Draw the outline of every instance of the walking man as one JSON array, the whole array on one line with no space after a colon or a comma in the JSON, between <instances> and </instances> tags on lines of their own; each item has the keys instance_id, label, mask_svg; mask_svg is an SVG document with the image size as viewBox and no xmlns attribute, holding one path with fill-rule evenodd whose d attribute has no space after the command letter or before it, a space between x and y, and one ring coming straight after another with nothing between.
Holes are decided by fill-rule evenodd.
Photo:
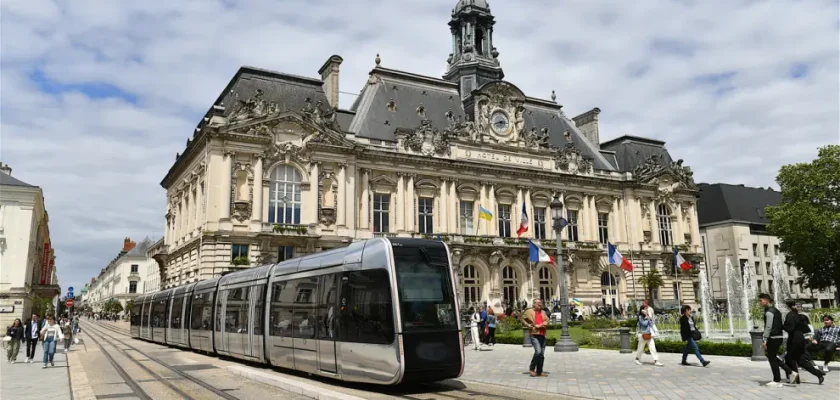
<instances>
[{"instance_id":1,"label":"walking man","mask_svg":"<svg viewBox=\"0 0 840 400\"><path fill-rule=\"evenodd\" d=\"M549 324L549 316L542 308L542 299L535 299L532 308L525 311L521 318L522 325L529 329L531 343L534 349L534 353L529 368L530 375L533 377L543 377L544 356L546 345L546 328Z\"/></svg>"},{"instance_id":2,"label":"walking man","mask_svg":"<svg viewBox=\"0 0 840 400\"><path fill-rule=\"evenodd\" d=\"M34 358L40 335L40 331L44 324L42 320L39 319L37 314L32 314L31 319L27 320L24 329L24 338L27 346L26 361L27 363L31 363Z\"/></svg>"},{"instance_id":3,"label":"walking man","mask_svg":"<svg viewBox=\"0 0 840 400\"><path fill-rule=\"evenodd\" d=\"M782 387L780 371L781 367L789 376L789 381L794 382L798 376L798 373L794 372L778 359L778 352L783 342L782 319L781 312L771 304L773 299L768 295L763 293L759 295L760 304L764 307L764 320L765 328L763 336L763 346L767 352L766 355L770 364L773 377L773 381L767 383L766 386L773 387Z\"/></svg>"}]
</instances>

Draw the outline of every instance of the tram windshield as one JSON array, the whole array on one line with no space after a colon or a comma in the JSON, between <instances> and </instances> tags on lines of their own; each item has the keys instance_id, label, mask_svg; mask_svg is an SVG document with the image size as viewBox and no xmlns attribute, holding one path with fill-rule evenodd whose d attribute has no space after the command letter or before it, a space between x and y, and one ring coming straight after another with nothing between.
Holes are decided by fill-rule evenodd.
<instances>
[{"instance_id":1,"label":"tram windshield","mask_svg":"<svg viewBox=\"0 0 840 400\"><path fill-rule=\"evenodd\" d=\"M442 244L438 246L416 246L402 245L393 247L403 328L403 332L457 329L457 322L455 312L454 297L446 248Z\"/></svg>"}]
</instances>

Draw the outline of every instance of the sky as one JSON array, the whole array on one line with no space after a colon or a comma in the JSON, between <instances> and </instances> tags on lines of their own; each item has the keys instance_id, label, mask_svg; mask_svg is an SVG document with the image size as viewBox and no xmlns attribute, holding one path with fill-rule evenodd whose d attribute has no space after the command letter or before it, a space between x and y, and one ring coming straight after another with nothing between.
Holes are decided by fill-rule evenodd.
<instances>
[{"instance_id":1,"label":"sky","mask_svg":"<svg viewBox=\"0 0 840 400\"><path fill-rule=\"evenodd\" d=\"M384 67L433 76L442 76L452 44L447 23L456 0L117 1L4 0L0 6L0 160L13 168L13 177L43 188L60 285L81 288L117 255L126 236L138 241L163 236L166 192L159 184L201 118L240 66L247 65L312 77L331 54L341 54L341 106L348 108L364 84L378 52ZM601 141L627 134L663 139L672 156L694 169L697 182L723 182L773 188L779 166L813 160L820 146L840 143L838 68L838 1L659 0L621 1L498 0L489 2L497 21L493 37L506 78L530 96L549 99L552 89L570 117L599 106Z\"/></svg>"}]
</instances>

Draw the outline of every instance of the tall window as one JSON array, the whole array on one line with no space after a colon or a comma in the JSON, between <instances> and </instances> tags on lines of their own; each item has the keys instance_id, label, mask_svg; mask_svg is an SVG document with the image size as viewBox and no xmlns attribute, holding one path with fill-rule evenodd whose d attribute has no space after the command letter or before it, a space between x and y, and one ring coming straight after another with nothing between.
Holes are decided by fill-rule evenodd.
<instances>
[{"instance_id":1,"label":"tall window","mask_svg":"<svg viewBox=\"0 0 840 400\"><path fill-rule=\"evenodd\" d=\"M660 243L664 246L669 246L673 243L671 227L671 212L670 207L664 204L660 204L657 209L657 216L659 228L660 239Z\"/></svg>"},{"instance_id":2,"label":"tall window","mask_svg":"<svg viewBox=\"0 0 840 400\"><path fill-rule=\"evenodd\" d=\"M137 282L133 282L133 281L129 283L129 293L137 293Z\"/></svg>"},{"instance_id":3,"label":"tall window","mask_svg":"<svg viewBox=\"0 0 840 400\"><path fill-rule=\"evenodd\" d=\"M773 274L772 267L770 262L766 262L765 269L766 267L766 273L768 276L772 276Z\"/></svg>"},{"instance_id":4,"label":"tall window","mask_svg":"<svg viewBox=\"0 0 840 400\"><path fill-rule=\"evenodd\" d=\"M764 244L763 247L763 252L765 257L769 257L770 256L769 251L769 246L768 244Z\"/></svg>"},{"instance_id":5,"label":"tall window","mask_svg":"<svg viewBox=\"0 0 840 400\"><path fill-rule=\"evenodd\" d=\"M498 208L499 214L498 225L499 223L499 237L511 237L511 206L504 204L500 204Z\"/></svg>"},{"instance_id":6,"label":"tall window","mask_svg":"<svg viewBox=\"0 0 840 400\"><path fill-rule=\"evenodd\" d=\"M768 283L768 291L770 295L774 294L775 290L774 286L774 282L773 280L769 280Z\"/></svg>"},{"instance_id":7,"label":"tall window","mask_svg":"<svg viewBox=\"0 0 840 400\"><path fill-rule=\"evenodd\" d=\"M760 263L761 262L757 261L755 263L755 273L756 275L760 275L761 273Z\"/></svg>"},{"instance_id":8,"label":"tall window","mask_svg":"<svg viewBox=\"0 0 840 400\"><path fill-rule=\"evenodd\" d=\"M655 259L651 259L649 260L650 270L653 271L657 269L657 260Z\"/></svg>"},{"instance_id":9,"label":"tall window","mask_svg":"<svg viewBox=\"0 0 840 400\"><path fill-rule=\"evenodd\" d=\"M567 216L568 224L567 228L568 236L568 240L572 242L576 242L579 240L578 231L578 210L567 210Z\"/></svg>"},{"instance_id":10,"label":"tall window","mask_svg":"<svg viewBox=\"0 0 840 400\"><path fill-rule=\"evenodd\" d=\"M460 222L460 230L461 234L470 235L475 234L474 225L474 221L473 217L474 213L474 202L470 201L461 201L460 204L459 214Z\"/></svg>"},{"instance_id":11,"label":"tall window","mask_svg":"<svg viewBox=\"0 0 840 400\"><path fill-rule=\"evenodd\" d=\"M756 289L759 293L763 292L763 281L761 280L757 280Z\"/></svg>"},{"instance_id":12,"label":"tall window","mask_svg":"<svg viewBox=\"0 0 840 400\"><path fill-rule=\"evenodd\" d=\"M469 305L479 303L481 300L481 283L479 275L476 268L472 265L466 265L463 273L464 301L465 306L469 307Z\"/></svg>"},{"instance_id":13,"label":"tall window","mask_svg":"<svg viewBox=\"0 0 840 400\"><path fill-rule=\"evenodd\" d=\"M546 208L542 207L534 208L534 237L537 239L546 239Z\"/></svg>"},{"instance_id":14,"label":"tall window","mask_svg":"<svg viewBox=\"0 0 840 400\"><path fill-rule=\"evenodd\" d=\"M607 244L609 240L608 230L608 226L609 214L607 213L598 213L598 223L599 239L601 244Z\"/></svg>"},{"instance_id":15,"label":"tall window","mask_svg":"<svg viewBox=\"0 0 840 400\"><path fill-rule=\"evenodd\" d=\"M518 282L517 275L514 269L510 266L506 266L503 270L503 279L502 283L503 287L503 299L509 304L518 298Z\"/></svg>"},{"instance_id":16,"label":"tall window","mask_svg":"<svg viewBox=\"0 0 840 400\"><path fill-rule=\"evenodd\" d=\"M289 259L294 258L294 247L292 246L279 246L278 255L278 262L281 262Z\"/></svg>"},{"instance_id":17,"label":"tall window","mask_svg":"<svg viewBox=\"0 0 840 400\"><path fill-rule=\"evenodd\" d=\"M385 194L375 193L373 196L373 228L374 232L389 232L389 212L390 194Z\"/></svg>"},{"instance_id":18,"label":"tall window","mask_svg":"<svg viewBox=\"0 0 840 400\"><path fill-rule=\"evenodd\" d=\"M758 257L759 256L758 251L758 244L754 244L756 243L752 244L752 248L754 257Z\"/></svg>"},{"instance_id":19,"label":"tall window","mask_svg":"<svg viewBox=\"0 0 840 400\"><path fill-rule=\"evenodd\" d=\"M434 232L433 224L433 208L434 198L422 198L418 198L418 232L420 233L429 234Z\"/></svg>"},{"instance_id":20,"label":"tall window","mask_svg":"<svg viewBox=\"0 0 840 400\"><path fill-rule=\"evenodd\" d=\"M779 255L780 251L780 249L779 245L774 245L774 255Z\"/></svg>"},{"instance_id":21,"label":"tall window","mask_svg":"<svg viewBox=\"0 0 840 400\"><path fill-rule=\"evenodd\" d=\"M545 304L554 297L554 287L553 283L551 279L551 275L550 271L548 267L543 266L539 269L538 276L539 295Z\"/></svg>"},{"instance_id":22,"label":"tall window","mask_svg":"<svg viewBox=\"0 0 840 400\"><path fill-rule=\"evenodd\" d=\"M245 244L233 244L232 247L231 260L235 260L241 258L247 260L248 256L249 245Z\"/></svg>"},{"instance_id":23,"label":"tall window","mask_svg":"<svg viewBox=\"0 0 840 400\"><path fill-rule=\"evenodd\" d=\"M139 267L140 266L136 264L132 264L131 267L131 273L138 273Z\"/></svg>"},{"instance_id":24,"label":"tall window","mask_svg":"<svg viewBox=\"0 0 840 400\"><path fill-rule=\"evenodd\" d=\"M300 224L301 214L301 176L297 169L289 165L280 165L273 170L271 176L271 183L269 192L269 210L268 221L271 223L294 224ZM253 195L260 195L258 190ZM259 215L259 209L256 215Z\"/></svg>"}]
</instances>

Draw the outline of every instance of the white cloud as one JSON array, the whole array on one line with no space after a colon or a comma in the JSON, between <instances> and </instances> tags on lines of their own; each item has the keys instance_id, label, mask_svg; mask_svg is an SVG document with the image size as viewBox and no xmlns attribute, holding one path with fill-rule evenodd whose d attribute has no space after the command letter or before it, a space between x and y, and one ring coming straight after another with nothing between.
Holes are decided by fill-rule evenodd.
<instances>
[{"instance_id":1,"label":"white cloud","mask_svg":"<svg viewBox=\"0 0 840 400\"><path fill-rule=\"evenodd\" d=\"M163 228L164 192L158 185L197 122L241 64L311 76L330 54L343 56L341 91L357 92L364 84L376 53L381 53L383 66L440 77L451 45L447 23L456 0L418 1L289 1L279 2L187 1L61 1L9 0L0 5L2 94L2 158L13 166L17 178L44 187L62 284L79 287L116 255L124 236L160 235ZM699 181L721 181L770 186L780 165L812 159L818 146L838 142L838 5L836 1L746 1L566 2L544 1L492 1L496 21L494 38L507 79L532 96L548 98L553 89L570 116L600 106L602 140L629 133L665 140L673 157L685 159ZM342 95L342 105L349 106L354 96ZM807 71L800 79L792 79L794 71Z\"/></svg>"}]
</instances>

